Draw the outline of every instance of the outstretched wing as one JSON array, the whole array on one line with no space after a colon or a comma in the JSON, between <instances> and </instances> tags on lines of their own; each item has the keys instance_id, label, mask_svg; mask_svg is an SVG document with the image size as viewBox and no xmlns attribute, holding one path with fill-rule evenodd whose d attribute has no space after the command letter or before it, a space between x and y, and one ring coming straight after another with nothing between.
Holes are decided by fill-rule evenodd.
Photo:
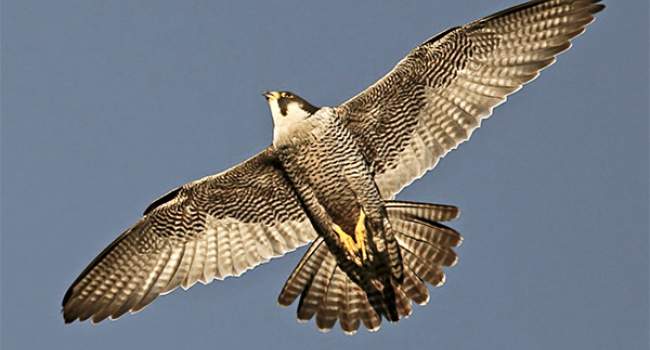
<instances>
[{"instance_id":1,"label":"outstretched wing","mask_svg":"<svg viewBox=\"0 0 650 350\"><path fill-rule=\"evenodd\" d=\"M139 311L158 296L181 286L186 289L198 281L205 283L230 276L236 276L257 265L307 243L315 238L316 234L271 150L267 149L250 159L222 173L204 178L185 185L169 193L153 203L138 222L119 237L86 268L68 290L63 301L63 314L66 322L91 318L95 323L109 317L116 318L129 311Z\"/></svg>"},{"instance_id":2,"label":"outstretched wing","mask_svg":"<svg viewBox=\"0 0 650 350\"><path fill-rule=\"evenodd\" d=\"M374 163L375 179L384 198L391 198L404 187L433 167L448 152L470 137L471 133L480 126L481 120L491 115L493 109L524 84L536 78L540 71L554 62L557 55L570 47L570 39L582 33L587 25L593 21L593 14L605 8L595 0L549 0L545 1L532 1L503 11L461 27L453 28L432 38L414 49L385 76L367 89L337 108L339 114L358 141L369 161Z\"/></svg>"}]
</instances>

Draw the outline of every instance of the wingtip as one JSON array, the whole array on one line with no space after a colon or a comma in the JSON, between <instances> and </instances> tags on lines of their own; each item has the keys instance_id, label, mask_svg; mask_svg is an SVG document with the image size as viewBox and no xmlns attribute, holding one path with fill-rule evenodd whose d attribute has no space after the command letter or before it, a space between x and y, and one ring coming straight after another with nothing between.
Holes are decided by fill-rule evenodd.
<instances>
[{"instance_id":1,"label":"wingtip","mask_svg":"<svg viewBox=\"0 0 650 350\"><path fill-rule=\"evenodd\" d=\"M594 14L598 13L602 11L607 7L606 5L601 3L597 3L594 7L594 11L593 9L592 14Z\"/></svg>"},{"instance_id":2,"label":"wingtip","mask_svg":"<svg viewBox=\"0 0 650 350\"><path fill-rule=\"evenodd\" d=\"M73 291L73 287L72 286L68 288L65 293L62 301L61 304L63 310L70 299L72 295Z\"/></svg>"},{"instance_id":3,"label":"wingtip","mask_svg":"<svg viewBox=\"0 0 650 350\"><path fill-rule=\"evenodd\" d=\"M69 314L70 313L66 312L65 308L62 308L61 311L62 317L65 325L70 324L77 320L77 316L75 314L74 316Z\"/></svg>"}]
</instances>

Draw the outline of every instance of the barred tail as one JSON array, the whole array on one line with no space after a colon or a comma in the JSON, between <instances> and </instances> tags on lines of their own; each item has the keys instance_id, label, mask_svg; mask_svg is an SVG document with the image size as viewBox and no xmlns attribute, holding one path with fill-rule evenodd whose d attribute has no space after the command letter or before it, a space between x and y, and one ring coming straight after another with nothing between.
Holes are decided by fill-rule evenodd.
<instances>
[{"instance_id":1,"label":"barred tail","mask_svg":"<svg viewBox=\"0 0 650 350\"><path fill-rule=\"evenodd\" d=\"M300 295L297 313L299 321L307 321L316 316L317 327L323 331L329 331L338 319L344 332L348 334L355 334L361 323L372 332L379 329L383 317L391 321L396 321L412 313L411 301L424 306L428 301L429 296L425 281L435 287L441 286L446 279L442 268L453 266L457 261L457 256L452 248L461 244L462 238L458 232L437 222L452 220L459 216L459 209L453 206L399 201L391 201L386 204L389 219L403 259L403 282L374 280L366 284L357 284L337 265L336 258L328 249L322 238L318 238L311 246L287 280L278 298L279 303L284 306L289 306Z\"/></svg>"}]
</instances>

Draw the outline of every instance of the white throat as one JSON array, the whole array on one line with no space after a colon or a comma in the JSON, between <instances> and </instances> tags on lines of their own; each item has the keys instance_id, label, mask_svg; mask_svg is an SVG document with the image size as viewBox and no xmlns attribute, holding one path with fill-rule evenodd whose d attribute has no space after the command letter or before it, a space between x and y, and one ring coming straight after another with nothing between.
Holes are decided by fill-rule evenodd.
<instances>
[{"instance_id":1,"label":"white throat","mask_svg":"<svg viewBox=\"0 0 650 350\"><path fill-rule=\"evenodd\" d=\"M313 129L313 125L308 118L311 114L300 107L299 103L290 103L287 105L286 114L283 115L277 100L270 100L269 103L273 119L274 126L273 145L278 146L284 144L295 142L296 139L300 139L305 133L311 131Z\"/></svg>"}]
</instances>

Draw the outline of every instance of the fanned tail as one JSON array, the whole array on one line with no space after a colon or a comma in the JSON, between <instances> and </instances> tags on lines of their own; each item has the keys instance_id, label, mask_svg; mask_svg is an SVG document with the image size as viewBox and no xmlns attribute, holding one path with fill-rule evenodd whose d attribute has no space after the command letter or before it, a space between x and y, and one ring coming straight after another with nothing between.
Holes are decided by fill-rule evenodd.
<instances>
[{"instance_id":1,"label":"fanned tail","mask_svg":"<svg viewBox=\"0 0 650 350\"><path fill-rule=\"evenodd\" d=\"M428 302L429 296L425 281L435 287L441 286L445 280L443 268L453 266L457 261L457 256L452 248L457 247L462 241L460 233L438 222L456 219L460 212L455 206L399 201L391 201L386 203L389 219L403 259L403 280L400 284L393 279L373 277L359 283L354 282L336 263L336 259L321 237L314 241L307 252L289 277L278 298L279 303L284 306L289 306L300 296L297 313L299 321L307 321L316 316L317 327L322 331L330 331L338 319L342 330L347 334L355 334L362 322L369 331L375 331L380 328L382 317L390 321L396 321L410 315L412 311L411 302L423 305ZM368 276L391 276L383 271L368 271Z\"/></svg>"}]
</instances>

